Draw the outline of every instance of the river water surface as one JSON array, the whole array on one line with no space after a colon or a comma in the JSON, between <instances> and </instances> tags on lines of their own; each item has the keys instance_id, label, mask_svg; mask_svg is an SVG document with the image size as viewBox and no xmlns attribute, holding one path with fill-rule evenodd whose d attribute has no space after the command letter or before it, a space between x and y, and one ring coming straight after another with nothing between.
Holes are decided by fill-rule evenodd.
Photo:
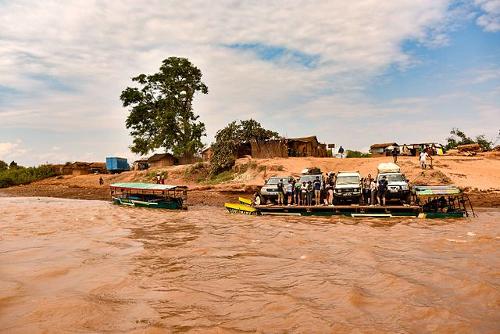
<instances>
[{"instance_id":1,"label":"river water surface","mask_svg":"<svg viewBox=\"0 0 500 334\"><path fill-rule=\"evenodd\" d=\"M230 214L217 207L195 207L186 212L174 212L113 206L107 202L36 198L0 198L0 332L18 333L91 332L126 332L149 333L174 332L214 333L251 332L276 333L383 333L387 332L408 333L496 333L500 332L500 212L496 209L479 211L479 218L455 220L314 218L306 217L258 217Z\"/></svg>"}]
</instances>

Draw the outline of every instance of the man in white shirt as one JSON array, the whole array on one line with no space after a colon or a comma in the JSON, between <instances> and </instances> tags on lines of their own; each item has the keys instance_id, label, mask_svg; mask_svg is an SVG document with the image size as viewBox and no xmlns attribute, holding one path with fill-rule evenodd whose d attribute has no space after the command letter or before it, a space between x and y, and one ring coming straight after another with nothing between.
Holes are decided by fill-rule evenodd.
<instances>
[{"instance_id":1,"label":"man in white shirt","mask_svg":"<svg viewBox=\"0 0 500 334\"><path fill-rule=\"evenodd\" d=\"M420 159L420 165L422 169L426 169L427 165L426 164L426 159L430 156L426 153L428 152L422 151L420 154L419 161Z\"/></svg>"}]
</instances>

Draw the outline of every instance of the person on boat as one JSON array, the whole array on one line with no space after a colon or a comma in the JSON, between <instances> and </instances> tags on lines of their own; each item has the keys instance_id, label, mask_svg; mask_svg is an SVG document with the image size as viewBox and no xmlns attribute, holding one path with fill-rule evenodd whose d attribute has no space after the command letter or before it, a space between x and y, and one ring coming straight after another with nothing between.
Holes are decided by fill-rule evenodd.
<instances>
[{"instance_id":1,"label":"person on boat","mask_svg":"<svg viewBox=\"0 0 500 334\"><path fill-rule=\"evenodd\" d=\"M280 180L277 185L278 195L278 205L283 205L284 203L284 188L283 179L280 179Z\"/></svg>"},{"instance_id":2,"label":"person on boat","mask_svg":"<svg viewBox=\"0 0 500 334\"><path fill-rule=\"evenodd\" d=\"M104 179L103 181L102 175L99 179L99 184L102 186L104 183Z\"/></svg>"},{"instance_id":3,"label":"person on boat","mask_svg":"<svg viewBox=\"0 0 500 334\"><path fill-rule=\"evenodd\" d=\"M363 201L364 203L369 205L371 203L370 198L370 186L372 179L371 174L368 174L368 177L367 177L362 180L363 194Z\"/></svg>"},{"instance_id":4,"label":"person on boat","mask_svg":"<svg viewBox=\"0 0 500 334\"><path fill-rule=\"evenodd\" d=\"M161 184L165 184L165 177L163 173L160 175L160 182Z\"/></svg>"},{"instance_id":5,"label":"person on boat","mask_svg":"<svg viewBox=\"0 0 500 334\"><path fill-rule=\"evenodd\" d=\"M307 205L307 185L305 181L304 181L301 186L301 201L302 205Z\"/></svg>"},{"instance_id":6,"label":"person on boat","mask_svg":"<svg viewBox=\"0 0 500 334\"><path fill-rule=\"evenodd\" d=\"M295 205L301 205L302 190L302 186L300 182L296 182L295 185L294 189L294 193L295 197L294 202Z\"/></svg>"},{"instance_id":7,"label":"person on boat","mask_svg":"<svg viewBox=\"0 0 500 334\"><path fill-rule=\"evenodd\" d=\"M374 178L370 182L370 188L369 186L370 194L370 205L374 205L375 204L375 200L377 191L377 184Z\"/></svg>"},{"instance_id":8,"label":"person on boat","mask_svg":"<svg viewBox=\"0 0 500 334\"><path fill-rule=\"evenodd\" d=\"M393 159L393 161L396 165L397 161L399 152L397 148L398 147L394 147L391 153L392 153Z\"/></svg>"},{"instance_id":9,"label":"person on boat","mask_svg":"<svg viewBox=\"0 0 500 334\"><path fill-rule=\"evenodd\" d=\"M429 156L425 149L420 154L419 156L420 166L422 169L426 169L427 167L427 163L426 161Z\"/></svg>"},{"instance_id":10,"label":"person on boat","mask_svg":"<svg viewBox=\"0 0 500 334\"><path fill-rule=\"evenodd\" d=\"M332 205L333 203L333 179L330 178L330 175L327 179L326 185L325 188L327 205Z\"/></svg>"},{"instance_id":11,"label":"person on boat","mask_svg":"<svg viewBox=\"0 0 500 334\"><path fill-rule=\"evenodd\" d=\"M159 171L156 175L156 183L159 184L160 184L161 178Z\"/></svg>"},{"instance_id":12,"label":"person on boat","mask_svg":"<svg viewBox=\"0 0 500 334\"><path fill-rule=\"evenodd\" d=\"M318 175L316 177L313 183L314 189L315 201L315 205L317 206L321 204L320 200L321 198L321 181Z\"/></svg>"},{"instance_id":13,"label":"person on boat","mask_svg":"<svg viewBox=\"0 0 500 334\"><path fill-rule=\"evenodd\" d=\"M286 186L286 192L287 204L289 207L292 203L293 199L293 187L292 183L288 182Z\"/></svg>"},{"instance_id":14,"label":"person on boat","mask_svg":"<svg viewBox=\"0 0 500 334\"><path fill-rule=\"evenodd\" d=\"M292 186L291 192L292 190L291 197L291 201L289 201L289 204L295 204L296 202L296 191L295 193L296 180L294 178L290 178L289 180L289 184L290 182Z\"/></svg>"},{"instance_id":15,"label":"person on boat","mask_svg":"<svg viewBox=\"0 0 500 334\"><path fill-rule=\"evenodd\" d=\"M312 205L312 200L314 189L313 190L313 185L311 181L308 181L307 186L307 205L310 206Z\"/></svg>"},{"instance_id":16,"label":"person on boat","mask_svg":"<svg viewBox=\"0 0 500 334\"><path fill-rule=\"evenodd\" d=\"M384 207L386 204L386 196L388 184L388 182L385 175L380 179L378 186L378 190L377 195L378 203L383 205Z\"/></svg>"},{"instance_id":17,"label":"person on boat","mask_svg":"<svg viewBox=\"0 0 500 334\"><path fill-rule=\"evenodd\" d=\"M338 150L339 155L340 153L340 158L344 158L344 149L341 145L339 149Z\"/></svg>"}]
</instances>

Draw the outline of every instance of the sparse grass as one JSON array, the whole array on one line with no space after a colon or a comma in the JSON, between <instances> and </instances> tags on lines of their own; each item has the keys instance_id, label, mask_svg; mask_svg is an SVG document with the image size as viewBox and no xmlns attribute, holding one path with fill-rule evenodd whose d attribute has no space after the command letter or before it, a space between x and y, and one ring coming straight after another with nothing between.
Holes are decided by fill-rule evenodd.
<instances>
[{"instance_id":1,"label":"sparse grass","mask_svg":"<svg viewBox=\"0 0 500 334\"><path fill-rule=\"evenodd\" d=\"M53 168L47 165L43 165L38 167L30 167L26 168L22 167L9 169L0 171L0 188L3 188L21 184L26 184L35 181L50 177L57 175Z\"/></svg>"},{"instance_id":2,"label":"sparse grass","mask_svg":"<svg viewBox=\"0 0 500 334\"><path fill-rule=\"evenodd\" d=\"M257 169L257 170L259 173L262 172L266 171L266 169L267 169L265 165L259 165Z\"/></svg>"},{"instance_id":3,"label":"sparse grass","mask_svg":"<svg viewBox=\"0 0 500 334\"><path fill-rule=\"evenodd\" d=\"M257 167L257 163L253 161L250 161L246 163L241 165L235 166L235 168L234 168L236 172L242 174L249 170L255 170Z\"/></svg>"},{"instance_id":4,"label":"sparse grass","mask_svg":"<svg viewBox=\"0 0 500 334\"><path fill-rule=\"evenodd\" d=\"M225 171L221 173L210 177L205 179L204 183L203 181L202 183L209 185L213 185L228 182L233 180L236 174L232 171Z\"/></svg>"},{"instance_id":5,"label":"sparse grass","mask_svg":"<svg viewBox=\"0 0 500 334\"><path fill-rule=\"evenodd\" d=\"M282 165L278 165L277 167L277 171L284 171L284 166Z\"/></svg>"}]
</instances>

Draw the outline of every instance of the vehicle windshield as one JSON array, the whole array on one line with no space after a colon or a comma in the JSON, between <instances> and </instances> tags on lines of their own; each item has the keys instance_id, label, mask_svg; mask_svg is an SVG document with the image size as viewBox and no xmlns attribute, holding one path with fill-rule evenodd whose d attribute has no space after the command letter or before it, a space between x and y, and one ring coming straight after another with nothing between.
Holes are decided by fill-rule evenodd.
<instances>
[{"instance_id":1,"label":"vehicle windshield","mask_svg":"<svg viewBox=\"0 0 500 334\"><path fill-rule=\"evenodd\" d=\"M338 176L337 179L336 184L339 185L358 184L359 182L359 177L357 176Z\"/></svg>"},{"instance_id":2,"label":"vehicle windshield","mask_svg":"<svg viewBox=\"0 0 500 334\"><path fill-rule=\"evenodd\" d=\"M385 175L388 182L404 182L406 181L403 175L401 174L387 174ZM380 178L379 179L380 181Z\"/></svg>"},{"instance_id":3,"label":"vehicle windshield","mask_svg":"<svg viewBox=\"0 0 500 334\"><path fill-rule=\"evenodd\" d=\"M282 179L284 184L287 184L288 182L288 178L282 178L277 177L275 178L271 178L265 183L268 185L277 185L281 179Z\"/></svg>"}]
</instances>

